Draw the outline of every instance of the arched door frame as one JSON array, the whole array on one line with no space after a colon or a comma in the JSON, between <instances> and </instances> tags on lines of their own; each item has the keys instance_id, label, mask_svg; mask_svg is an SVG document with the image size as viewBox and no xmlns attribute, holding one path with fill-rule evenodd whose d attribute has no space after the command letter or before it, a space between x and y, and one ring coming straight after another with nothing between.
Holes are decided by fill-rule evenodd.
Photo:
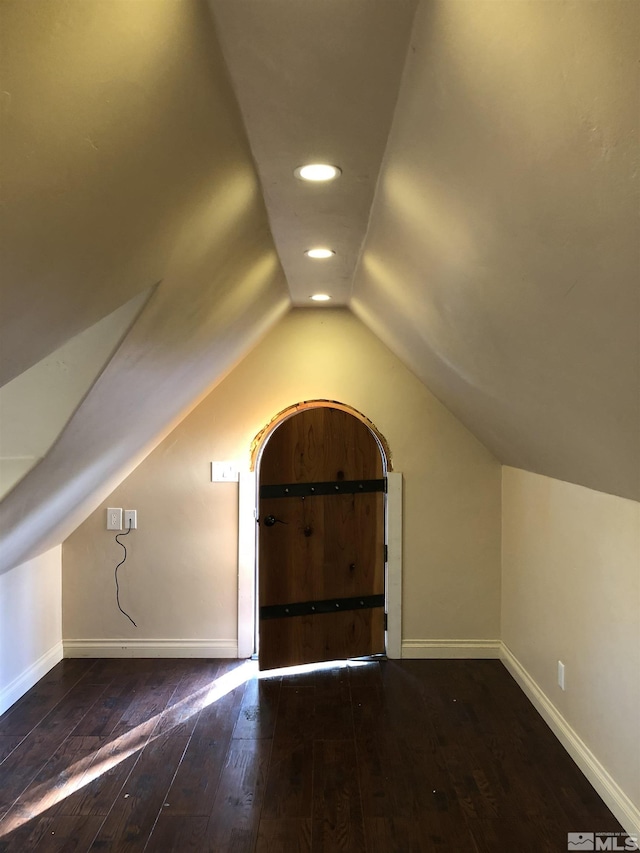
<instances>
[{"instance_id":1,"label":"arched door frame","mask_svg":"<svg viewBox=\"0 0 640 853\"><path fill-rule=\"evenodd\" d=\"M367 427L374 437L378 445L382 457L385 474L392 470L392 464L390 448L386 439L371 420L362 413L350 406L340 402L324 399L300 402L286 408L273 417L268 423L256 436L252 442L250 450L250 471L257 470L262 451L268 439L275 429L284 421L309 408L331 408L345 412L359 420Z\"/></svg>"},{"instance_id":2,"label":"arched door frame","mask_svg":"<svg viewBox=\"0 0 640 853\"><path fill-rule=\"evenodd\" d=\"M257 471L261 452L272 432L286 419L307 408L323 406L342 410L361 420L375 437L386 465L387 487L387 502L385 540L387 545L387 555L385 584L386 608L388 619L386 642L388 658L401 658L402 572L402 473L392 471L391 455L388 443L373 423L360 412L343 403L327 400L313 400L301 402L286 408L275 416L254 438L250 451L250 469L239 476L238 602L238 658L248 658L255 652L255 642L257 619L256 575L257 571Z\"/></svg>"}]
</instances>

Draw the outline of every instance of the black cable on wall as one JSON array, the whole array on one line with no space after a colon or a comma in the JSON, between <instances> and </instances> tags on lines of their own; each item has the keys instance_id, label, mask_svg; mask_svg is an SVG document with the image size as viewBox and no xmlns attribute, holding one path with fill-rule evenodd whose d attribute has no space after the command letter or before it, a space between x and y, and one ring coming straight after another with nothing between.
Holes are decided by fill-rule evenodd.
<instances>
[{"instance_id":1,"label":"black cable on wall","mask_svg":"<svg viewBox=\"0 0 640 853\"><path fill-rule=\"evenodd\" d=\"M116 601L119 609L137 629L137 625L133 619L123 609L120 604L119 595L118 570L124 563L127 558L127 550L125 545L120 541L119 537L128 535L131 531L131 522L129 522L129 527L126 533L120 533L115 536L115 541L124 549L124 557L115 568Z\"/></svg>"}]
</instances>

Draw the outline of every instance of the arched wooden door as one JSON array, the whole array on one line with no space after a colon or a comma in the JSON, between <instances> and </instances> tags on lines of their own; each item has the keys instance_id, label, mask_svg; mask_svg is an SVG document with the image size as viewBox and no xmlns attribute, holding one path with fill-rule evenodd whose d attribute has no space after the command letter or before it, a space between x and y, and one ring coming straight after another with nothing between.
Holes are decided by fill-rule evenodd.
<instances>
[{"instance_id":1,"label":"arched wooden door","mask_svg":"<svg viewBox=\"0 0 640 853\"><path fill-rule=\"evenodd\" d=\"M386 482L383 460L378 443L365 424L345 411L326 407L305 409L279 424L263 448L259 469L259 664L262 669L381 653L385 652L384 596L384 494Z\"/></svg>"}]
</instances>

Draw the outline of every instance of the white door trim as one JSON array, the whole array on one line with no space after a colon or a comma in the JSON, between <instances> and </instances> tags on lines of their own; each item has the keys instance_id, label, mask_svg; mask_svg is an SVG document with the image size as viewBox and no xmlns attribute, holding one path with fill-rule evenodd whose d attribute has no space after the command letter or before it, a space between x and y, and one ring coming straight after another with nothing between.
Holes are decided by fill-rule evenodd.
<instances>
[{"instance_id":1,"label":"white door trim","mask_svg":"<svg viewBox=\"0 0 640 853\"><path fill-rule=\"evenodd\" d=\"M256 610L256 585L255 581L257 548L256 513L256 473L252 471L241 471L239 476L238 543L238 658L250 658L254 651L254 645Z\"/></svg>"},{"instance_id":2,"label":"white door trim","mask_svg":"<svg viewBox=\"0 0 640 853\"><path fill-rule=\"evenodd\" d=\"M392 659L400 659L402 655L402 542L403 478L401 472L387 472L387 494L386 539L387 546L386 587L387 633L386 642L387 656Z\"/></svg>"}]
</instances>

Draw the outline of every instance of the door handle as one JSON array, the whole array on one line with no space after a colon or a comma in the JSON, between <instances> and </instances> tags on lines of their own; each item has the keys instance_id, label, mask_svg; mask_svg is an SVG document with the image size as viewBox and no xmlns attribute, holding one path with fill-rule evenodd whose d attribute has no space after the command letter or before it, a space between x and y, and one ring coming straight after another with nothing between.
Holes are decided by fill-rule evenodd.
<instances>
[{"instance_id":1,"label":"door handle","mask_svg":"<svg viewBox=\"0 0 640 853\"><path fill-rule=\"evenodd\" d=\"M266 527L271 527L278 523L287 524L287 522L281 520L276 518L272 515L269 515L264 518L264 522L263 522Z\"/></svg>"}]
</instances>

